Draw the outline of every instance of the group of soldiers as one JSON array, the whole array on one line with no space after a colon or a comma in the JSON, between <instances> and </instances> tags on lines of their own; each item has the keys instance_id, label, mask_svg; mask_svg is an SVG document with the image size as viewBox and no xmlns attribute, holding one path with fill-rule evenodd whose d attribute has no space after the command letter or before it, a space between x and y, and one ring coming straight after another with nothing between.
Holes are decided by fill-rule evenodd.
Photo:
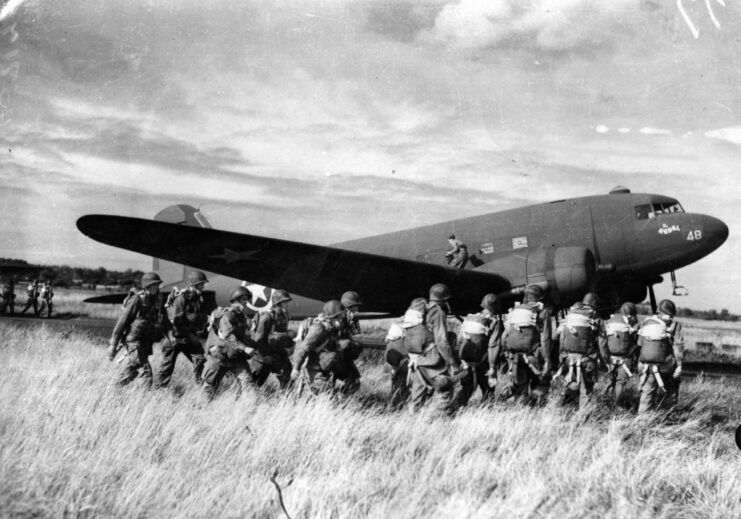
<instances>
[{"instance_id":1,"label":"group of soldiers","mask_svg":"<svg viewBox=\"0 0 741 519\"><path fill-rule=\"evenodd\" d=\"M201 385L208 400L213 399L224 377L230 375L234 377L238 394L247 386L261 387L273 373L282 389L296 386L317 391L329 388L347 394L357 391L360 385L360 374L354 362L362 351L361 345L353 337L360 333L359 321L355 315L361 302L357 292L345 292L340 300L327 301L320 316L303 322L297 334L288 330L290 318L286 306L292 299L286 290L273 290L270 308L249 316L247 308L252 296L245 286L237 286L230 295L230 306L206 314L202 292L208 280L204 272L194 271L189 274L189 286L184 290L171 292L167 298L158 289L163 280L155 273L147 273L142 278L142 291L131 293L125 302L123 312L114 328L107 354L112 361L123 344L127 350L127 360L118 378L118 385L125 385L139 377L144 378L147 384L165 388L171 382L177 356L181 353L192 363L195 382ZM156 381L149 361L156 341L160 341L162 358Z\"/></svg>"},{"instance_id":2,"label":"group of soldiers","mask_svg":"<svg viewBox=\"0 0 741 519\"><path fill-rule=\"evenodd\" d=\"M675 320L676 308L670 300L660 301L656 314L639 323L635 305L627 302L605 322L598 314L600 302L596 294L590 293L570 308L554 330L554 313L547 303L543 289L537 285L526 286L523 300L502 316L495 294L486 294L481 303L482 312L465 316L457 335L447 328L451 291L441 283L430 288L429 301L422 298L414 299L400 322L392 325L388 333L385 358L392 375L391 404L398 407L409 401L416 408L432 398L439 410L448 414L465 405L478 387L484 399L524 399L536 404L545 400L555 380L561 379L561 402L584 406L593 393L600 363L606 368L606 386L608 394L621 406L631 407L628 389L635 379L640 393L638 414L660 407L670 407L677 403L684 349L681 325Z\"/></svg>"},{"instance_id":3,"label":"group of soldiers","mask_svg":"<svg viewBox=\"0 0 741 519\"><path fill-rule=\"evenodd\" d=\"M35 317L38 317L46 311L47 317L50 318L52 314L54 292L49 281L41 284L35 279L27 286L27 302L19 314L23 314L30 309L32 309ZM15 283L11 280L4 283L0 293L0 315L15 315Z\"/></svg>"},{"instance_id":4,"label":"group of soldiers","mask_svg":"<svg viewBox=\"0 0 741 519\"><path fill-rule=\"evenodd\" d=\"M429 291L429 298L415 298L402 318L391 325L386 338L385 360L391 372L391 405L398 408L408 403L416 410L429 402L445 414L452 414L480 390L483 399L518 399L541 404L547 397L555 380L561 379L561 402L583 406L593 393L601 363L606 370L606 389L619 405L631 407L628 389L636 378L640 392L639 413L676 403L682 370L683 340L681 325L674 319L677 310L670 300L661 301L656 314L638 323L635 305L626 303L605 321L599 315L600 298L592 292L573 305L558 323L540 285L526 286L523 300L503 315L496 295L488 294L482 299L481 312L465 316L456 334L449 326L451 292L445 284L434 284ZM170 383L177 358L181 353L192 363L194 376L209 400L213 399L225 375L232 375L239 394L245 386L261 387L273 373L281 389L331 390L343 394L353 394L360 386L360 373L355 363L362 351L357 311L362 303L357 292L346 291L339 300L329 300L318 317L305 320L296 333L289 330L290 317L286 306L292 299L286 290L273 290L270 307L249 317L247 309L252 296L244 286L237 286L230 295L230 306L205 314L202 292L208 280L202 271L190 273L188 288L164 296L158 288L162 281L155 272L143 275L141 291L130 294L112 334L108 352L112 360L123 343L129 357L117 381L122 386L140 376L162 388ZM156 382L149 360L156 341L161 341L161 363Z\"/></svg>"}]
</instances>

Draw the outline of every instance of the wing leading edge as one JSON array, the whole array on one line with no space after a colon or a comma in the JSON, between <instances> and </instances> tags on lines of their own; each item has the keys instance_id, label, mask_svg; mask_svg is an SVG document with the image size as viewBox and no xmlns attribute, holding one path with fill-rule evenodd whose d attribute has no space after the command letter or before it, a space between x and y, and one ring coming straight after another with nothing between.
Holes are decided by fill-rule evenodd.
<instances>
[{"instance_id":1,"label":"wing leading edge","mask_svg":"<svg viewBox=\"0 0 741 519\"><path fill-rule=\"evenodd\" d=\"M109 215L86 215L77 220L77 227L83 234L102 243L264 285L283 288L292 293L320 300L336 299L344 290L355 290L362 294L365 311L397 313L403 311L414 297L426 296L430 286L435 283L446 283L453 290L454 306L458 311L477 308L484 294L490 292L499 293L509 289L509 282L499 275L471 270L450 269L443 266L322 246L206 228L193 227L143 219Z\"/></svg>"}]
</instances>

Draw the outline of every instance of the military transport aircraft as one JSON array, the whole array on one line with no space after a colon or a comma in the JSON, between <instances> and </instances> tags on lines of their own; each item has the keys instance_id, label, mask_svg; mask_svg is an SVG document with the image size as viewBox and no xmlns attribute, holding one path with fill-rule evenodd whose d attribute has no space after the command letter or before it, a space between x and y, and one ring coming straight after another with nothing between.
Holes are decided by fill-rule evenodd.
<instances>
[{"instance_id":1,"label":"military transport aircraft","mask_svg":"<svg viewBox=\"0 0 741 519\"><path fill-rule=\"evenodd\" d=\"M632 193L619 185L608 194L561 200L409 229L327 246L295 242L263 236L217 230L202 224L180 225L160 216L157 221L114 215L85 215L76 222L79 230L96 241L237 279L247 279L265 286L283 288L294 294L319 301L336 298L347 289L361 293L367 311L401 314L413 297L425 296L432 283L445 282L453 291L452 307L457 314L478 310L482 295L493 291L507 304L520 297L527 284L538 284L547 289L551 300L558 307L568 306L588 291L597 291L609 310L625 301L642 302L648 291L654 307L653 284L661 282L663 273L671 273L676 293L684 288L676 286L674 271L706 256L727 240L728 228L720 219L684 211L678 200L662 195ZM453 233L468 246L471 263L464 269L448 268L443 261L448 236Z\"/></svg>"}]
</instances>

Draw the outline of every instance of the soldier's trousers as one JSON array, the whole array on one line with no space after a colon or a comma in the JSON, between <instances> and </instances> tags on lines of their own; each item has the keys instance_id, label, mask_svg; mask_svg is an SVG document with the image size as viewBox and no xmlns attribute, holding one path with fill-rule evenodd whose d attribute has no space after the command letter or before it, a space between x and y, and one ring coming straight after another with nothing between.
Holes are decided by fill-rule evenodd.
<instances>
[{"instance_id":1,"label":"soldier's trousers","mask_svg":"<svg viewBox=\"0 0 741 519\"><path fill-rule=\"evenodd\" d=\"M407 401L411 394L410 386L408 382L409 370L409 360L407 359L401 362L398 367L395 367L388 365L391 372L391 380L390 405L395 408L402 407Z\"/></svg>"},{"instance_id":2,"label":"soldier's trousers","mask_svg":"<svg viewBox=\"0 0 741 519\"><path fill-rule=\"evenodd\" d=\"M340 392L344 394L350 394L359 390L360 384L360 374L357 368L353 362L343 358L341 352L331 352L325 351L318 354L315 358L311 358L306 367L308 373L311 386L314 392L324 391L333 389L336 381L338 380L343 382Z\"/></svg>"},{"instance_id":3,"label":"soldier's trousers","mask_svg":"<svg viewBox=\"0 0 741 519\"><path fill-rule=\"evenodd\" d=\"M442 372L421 367L412 368L412 381L411 396L413 409L418 410L429 401L437 411L451 416L457 410L457 404L455 392L455 384L452 378Z\"/></svg>"},{"instance_id":4,"label":"soldier's trousers","mask_svg":"<svg viewBox=\"0 0 741 519\"><path fill-rule=\"evenodd\" d=\"M213 399L224 377L227 373L231 373L235 377L236 383L237 398L241 395L242 389L251 382L250 370L246 356L236 356L230 359L225 358L219 359L209 354L206 358L205 368L203 372L204 390L204 394L209 401Z\"/></svg>"},{"instance_id":5,"label":"soldier's trousers","mask_svg":"<svg viewBox=\"0 0 741 519\"><path fill-rule=\"evenodd\" d=\"M493 390L489 387L486 373L488 369L488 362L482 362L469 367L468 373L461 379L461 387L458 393L458 406L466 406L478 387L482 393L482 401L484 401L492 396Z\"/></svg>"},{"instance_id":6,"label":"soldier's trousers","mask_svg":"<svg viewBox=\"0 0 741 519\"><path fill-rule=\"evenodd\" d=\"M38 315L40 315L45 311L43 310L47 310L47 318L51 318L52 312L52 303L42 299L38 308Z\"/></svg>"},{"instance_id":7,"label":"soldier's trousers","mask_svg":"<svg viewBox=\"0 0 741 519\"><path fill-rule=\"evenodd\" d=\"M163 339L161 346L162 359L159 372L158 383L159 387L165 387L170 383L178 355L181 353L193 364L193 370L195 382L200 385L202 379L202 375L206 361L205 354L200 341L195 337L190 337L186 338L178 339L173 340L169 338Z\"/></svg>"},{"instance_id":8,"label":"soldier's trousers","mask_svg":"<svg viewBox=\"0 0 741 519\"><path fill-rule=\"evenodd\" d=\"M607 385L605 390L606 394L612 396L615 402L619 405L625 407L630 407L631 403L628 398L628 390L630 383L631 377L628 373L628 371L635 375L633 363L630 358L621 357L614 355L611 358L611 370L606 376Z\"/></svg>"},{"instance_id":9,"label":"soldier's trousers","mask_svg":"<svg viewBox=\"0 0 741 519\"><path fill-rule=\"evenodd\" d=\"M664 390L661 389L655 376L648 365L639 364L639 370L641 371L640 386L640 398L638 412L640 414L659 408L670 408L677 404L678 400L678 395L681 379L673 379L673 371L659 372L664 386Z\"/></svg>"},{"instance_id":10,"label":"soldier's trousers","mask_svg":"<svg viewBox=\"0 0 741 519\"><path fill-rule=\"evenodd\" d=\"M529 400L532 402L542 403L548 395L550 388L550 375L541 377L534 373L532 369L540 369L537 360L534 356L527 356L530 365L527 364L521 355L507 353L507 373L503 375L504 383L501 391L499 395L499 399L504 400L511 398Z\"/></svg>"},{"instance_id":11,"label":"soldier's trousers","mask_svg":"<svg viewBox=\"0 0 741 519\"><path fill-rule=\"evenodd\" d=\"M31 298L27 301L27 302L23 309L22 308L21 314L25 313L28 309L32 307L35 316L38 316L38 303L37 299Z\"/></svg>"},{"instance_id":12,"label":"soldier's trousers","mask_svg":"<svg viewBox=\"0 0 741 519\"><path fill-rule=\"evenodd\" d=\"M12 316L14 315L14 304L10 302L6 301L2 301L1 303L0 301L0 314L4 315L5 314Z\"/></svg>"},{"instance_id":13,"label":"soldier's trousers","mask_svg":"<svg viewBox=\"0 0 741 519\"><path fill-rule=\"evenodd\" d=\"M152 381L152 369L149 361L149 357L152 353L152 341L133 341L126 344L128 355L126 362L122 371L118 378L117 383L120 387L126 385L132 381L138 376L145 380L147 385L151 385Z\"/></svg>"},{"instance_id":14,"label":"soldier's trousers","mask_svg":"<svg viewBox=\"0 0 741 519\"><path fill-rule=\"evenodd\" d=\"M592 358L585 355L569 354L563 360L561 368L564 375L564 382L562 396L562 404L578 402L579 407L584 407L588 402L589 398L593 391L597 378L597 367L596 362Z\"/></svg>"},{"instance_id":15,"label":"soldier's trousers","mask_svg":"<svg viewBox=\"0 0 741 519\"><path fill-rule=\"evenodd\" d=\"M276 373L281 388L287 387L290 382L290 376L292 368L287 352L271 346L265 353L257 353L249 359L249 365L252 375L252 380L259 388L264 384L271 373Z\"/></svg>"}]
</instances>

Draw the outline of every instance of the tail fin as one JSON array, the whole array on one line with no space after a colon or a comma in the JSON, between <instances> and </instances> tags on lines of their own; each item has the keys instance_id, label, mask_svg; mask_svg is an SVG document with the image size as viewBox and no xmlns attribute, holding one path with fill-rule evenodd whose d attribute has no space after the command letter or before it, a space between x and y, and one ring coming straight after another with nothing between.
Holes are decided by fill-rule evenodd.
<instances>
[{"instance_id":1,"label":"tail fin","mask_svg":"<svg viewBox=\"0 0 741 519\"><path fill-rule=\"evenodd\" d=\"M183 204L178 204L166 208L160 211L155 215L154 220L197 227L210 228L212 227L205 217L200 211L192 206ZM181 284L185 282L189 269L183 265L159 259L160 258L153 258L153 271L157 272L163 280L165 286Z\"/></svg>"}]
</instances>

